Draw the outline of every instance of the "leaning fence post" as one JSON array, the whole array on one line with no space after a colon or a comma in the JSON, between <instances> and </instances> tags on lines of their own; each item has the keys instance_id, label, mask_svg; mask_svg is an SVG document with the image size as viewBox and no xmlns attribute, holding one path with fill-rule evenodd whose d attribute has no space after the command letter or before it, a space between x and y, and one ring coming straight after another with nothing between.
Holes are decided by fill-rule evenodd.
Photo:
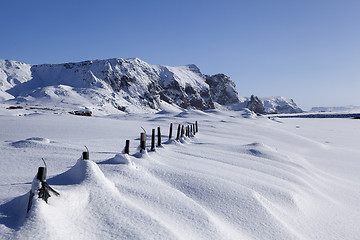
<instances>
[{"instance_id":1,"label":"leaning fence post","mask_svg":"<svg viewBox=\"0 0 360 240\"><path fill-rule=\"evenodd\" d=\"M170 141L172 137L172 133L173 123L170 123L169 137L168 141L169 140Z\"/></svg>"},{"instance_id":2,"label":"leaning fence post","mask_svg":"<svg viewBox=\"0 0 360 240\"><path fill-rule=\"evenodd\" d=\"M158 141L158 142L157 146L161 146L162 145L161 142L161 130L159 126L157 129Z\"/></svg>"},{"instance_id":3,"label":"leaning fence post","mask_svg":"<svg viewBox=\"0 0 360 240\"><path fill-rule=\"evenodd\" d=\"M178 127L176 140L179 140L180 138L181 126L179 123Z\"/></svg>"},{"instance_id":4,"label":"leaning fence post","mask_svg":"<svg viewBox=\"0 0 360 240\"><path fill-rule=\"evenodd\" d=\"M46 167L39 167L38 170L36 177L36 179L40 181L41 182L46 180L46 175L47 171ZM34 189L31 189L29 195L29 197L27 209L27 214L30 210L32 205L32 200L35 195L35 194L32 190ZM37 188L36 190L38 190Z\"/></svg>"},{"instance_id":5,"label":"leaning fence post","mask_svg":"<svg viewBox=\"0 0 360 240\"><path fill-rule=\"evenodd\" d=\"M198 122L196 120L195 124L196 128L196 132L198 132Z\"/></svg>"},{"instance_id":6,"label":"leaning fence post","mask_svg":"<svg viewBox=\"0 0 360 240\"><path fill-rule=\"evenodd\" d=\"M52 196L51 195L50 192L54 193L57 196L61 195L60 194L49 186L46 181L46 177L47 169L46 167L38 167L38 172L36 176L36 179L33 180L32 187L29 194L29 199L27 209L27 214L30 210L32 205L32 200L36 193L37 195L38 193L38 198L42 199L47 203L48 198ZM37 185L36 189L33 187ZM43 160L46 166L44 159Z\"/></svg>"},{"instance_id":7,"label":"leaning fence post","mask_svg":"<svg viewBox=\"0 0 360 240\"><path fill-rule=\"evenodd\" d=\"M152 129L152 133L151 144L151 151L155 151L155 129Z\"/></svg>"},{"instance_id":8,"label":"leaning fence post","mask_svg":"<svg viewBox=\"0 0 360 240\"><path fill-rule=\"evenodd\" d=\"M183 138L184 134L184 125L182 125L181 132L181 138Z\"/></svg>"},{"instance_id":9,"label":"leaning fence post","mask_svg":"<svg viewBox=\"0 0 360 240\"><path fill-rule=\"evenodd\" d=\"M146 132L142 132L140 135L140 151L142 152L146 150Z\"/></svg>"},{"instance_id":10,"label":"leaning fence post","mask_svg":"<svg viewBox=\"0 0 360 240\"><path fill-rule=\"evenodd\" d=\"M193 134L193 127L194 126L190 125L190 133Z\"/></svg>"},{"instance_id":11,"label":"leaning fence post","mask_svg":"<svg viewBox=\"0 0 360 240\"><path fill-rule=\"evenodd\" d=\"M192 126L193 130L193 135L197 134L196 133L195 128L195 124L194 123L192 124L193 128Z\"/></svg>"},{"instance_id":12,"label":"leaning fence post","mask_svg":"<svg viewBox=\"0 0 360 240\"><path fill-rule=\"evenodd\" d=\"M126 142L124 152L125 154L129 154L130 140L126 140Z\"/></svg>"},{"instance_id":13,"label":"leaning fence post","mask_svg":"<svg viewBox=\"0 0 360 240\"><path fill-rule=\"evenodd\" d=\"M47 170L46 167L39 167L38 169L37 178L38 180L43 181L46 179Z\"/></svg>"}]
</instances>

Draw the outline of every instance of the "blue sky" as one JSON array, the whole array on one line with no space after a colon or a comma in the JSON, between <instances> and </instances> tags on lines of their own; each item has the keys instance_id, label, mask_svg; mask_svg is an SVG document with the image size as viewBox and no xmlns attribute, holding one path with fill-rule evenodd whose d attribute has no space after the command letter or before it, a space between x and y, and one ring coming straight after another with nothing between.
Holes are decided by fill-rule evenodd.
<instances>
[{"instance_id":1,"label":"blue sky","mask_svg":"<svg viewBox=\"0 0 360 240\"><path fill-rule=\"evenodd\" d=\"M187 1L157 1L112 1L108 0L96 1L65 0L59 1L38 0L34 1L2 1L0 19L1 23L0 58L20 61L32 64L73 62L96 59L137 57L151 64L161 64L174 66L195 63L204 74L226 73L235 81L240 96L248 96L252 94L260 96L283 96L291 98L301 107L306 110L314 106L325 106L360 105L360 0L289 0Z\"/></svg>"}]
</instances>

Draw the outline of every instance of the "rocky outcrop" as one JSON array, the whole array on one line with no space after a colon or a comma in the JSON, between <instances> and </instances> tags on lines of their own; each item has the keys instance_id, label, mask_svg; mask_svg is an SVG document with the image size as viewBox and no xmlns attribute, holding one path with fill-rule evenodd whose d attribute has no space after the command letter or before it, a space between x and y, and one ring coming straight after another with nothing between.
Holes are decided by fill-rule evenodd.
<instances>
[{"instance_id":1,"label":"rocky outcrop","mask_svg":"<svg viewBox=\"0 0 360 240\"><path fill-rule=\"evenodd\" d=\"M214 75L211 75L213 76L206 75L206 83L209 85L211 94L214 101L222 105L226 105L238 103L239 101L238 93L236 90L236 86L234 82L227 76L224 74L218 74Z\"/></svg>"},{"instance_id":2,"label":"rocky outcrop","mask_svg":"<svg viewBox=\"0 0 360 240\"><path fill-rule=\"evenodd\" d=\"M246 108L247 108L252 111L258 114L264 114L265 112L264 104L263 103L257 96L251 95L250 100L249 99L246 103Z\"/></svg>"},{"instance_id":3,"label":"rocky outcrop","mask_svg":"<svg viewBox=\"0 0 360 240\"><path fill-rule=\"evenodd\" d=\"M253 95L249 98L245 98L236 106L238 107L247 108L252 111L258 114L270 114L293 113L299 113L303 112L301 108L300 109L292 99L288 99L284 97L272 97L260 98L256 96Z\"/></svg>"},{"instance_id":4,"label":"rocky outcrop","mask_svg":"<svg viewBox=\"0 0 360 240\"><path fill-rule=\"evenodd\" d=\"M265 98L260 99L263 101L266 113L271 114L291 113L299 113L303 112L303 110L297 106L297 104L292 100L294 99L288 99L284 97L269 97Z\"/></svg>"}]
</instances>

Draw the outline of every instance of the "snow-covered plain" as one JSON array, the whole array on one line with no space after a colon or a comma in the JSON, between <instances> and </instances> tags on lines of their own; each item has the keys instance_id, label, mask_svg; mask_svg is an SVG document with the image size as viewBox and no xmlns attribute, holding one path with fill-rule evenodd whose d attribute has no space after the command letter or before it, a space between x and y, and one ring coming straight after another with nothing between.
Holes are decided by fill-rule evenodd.
<instances>
[{"instance_id":1,"label":"snow-covered plain","mask_svg":"<svg viewBox=\"0 0 360 240\"><path fill-rule=\"evenodd\" d=\"M360 239L360 168L359 119L282 119L257 117L246 111L162 111L158 113L117 115L88 117L75 116L64 113L38 112L21 109L9 110L1 105L0 110L1 131L0 136L1 167L0 174L0 239ZM37 168L43 165L41 158L46 159L48 170L47 182L61 195L49 197L47 205L43 200L35 199L29 213L26 212L32 181L37 172ZM141 126L149 133L157 126L162 128L163 145L152 152L140 154L138 149ZM175 136L178 124L187 124L199 121L199 133L190 138L185 138L180 141L167 141L169 124L174 123L173 135ZM78 160L85 149L84 144L90 149L90 161ZM130 157L121 154L126 139L130 139Z\"/></svg>"}]
</instances>

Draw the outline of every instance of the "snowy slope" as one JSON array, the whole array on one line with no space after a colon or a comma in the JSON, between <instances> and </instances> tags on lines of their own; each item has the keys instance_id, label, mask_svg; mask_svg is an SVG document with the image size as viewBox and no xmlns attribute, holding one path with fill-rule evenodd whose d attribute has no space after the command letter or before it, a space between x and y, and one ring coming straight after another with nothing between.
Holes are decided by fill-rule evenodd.
<instances>
[{"instance_id":1,"label":"snowy slope","mask_svg":"<svg viewBox=\"0 0 360 240\"><path fill-rule=\"evenodd\" d=\"M360 132L358 120L348 119L278 119L258 118L246 111L227 111L211 110L206 112L196 111L164 111L157 114L129 114L87 118L61 114L39 113L17 116L26 110L22 109L10 111L0 107L0 121L3 129L0 138L1 163L0 176L0 239L356 239L360 234L359 202L360 198L359 157L358 136ZM48 166L48 183L60 193L59 197L51 196L47 204L41 200L35 200L30 212L26 217L26 208L32 181L39 166L44 166L40 158L45 158ZM157 126L162 128L163 146L141 155L138 150L140 127L144 127L148 133ZM168 124L188 124L199 121L199 133L190 138L167 142ZM90 161L78 160L85 145L90 149ZM126 157L121 153L126 139L130 139L130 156Z\"/></svg>"},{"instance_id":2,"label":"snowy slope","mask_svg":"<svg viewBox=\"0 0 360 240\"><path fill-rule=\"evenodd\" d=\"M25 82L31 79L31 70L30 72L31 65L14 61L8 60L4 60L0 59L0 101L7 100L12 98L14 97L10 94L6 92L6 91L14 87L18 84L24 83Z\"/></svg>"}]
</instances>

